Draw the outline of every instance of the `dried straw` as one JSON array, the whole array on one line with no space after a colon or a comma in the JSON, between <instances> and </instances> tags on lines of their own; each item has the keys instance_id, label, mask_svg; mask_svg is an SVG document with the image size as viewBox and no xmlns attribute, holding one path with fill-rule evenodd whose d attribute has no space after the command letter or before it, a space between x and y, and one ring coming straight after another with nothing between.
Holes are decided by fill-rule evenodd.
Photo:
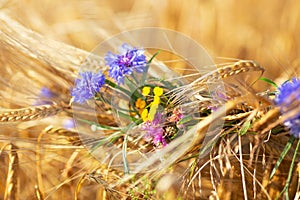
<instances>
[{"instance_id":1,"label":"dried straw","mask_svg":"<svg viewBox=\"0 0 300 200\"><path fill-rule=\"evenodd\" d=\"M11 144L10 143L7 147L8 154L9 160L8 170L6 182L6 187L4 195L4 200L14 200L18 199L18 192L19 188L18 181L18 172L19 160L17 152L17 148L15 145Z\"/></svg>"}]
</instances>

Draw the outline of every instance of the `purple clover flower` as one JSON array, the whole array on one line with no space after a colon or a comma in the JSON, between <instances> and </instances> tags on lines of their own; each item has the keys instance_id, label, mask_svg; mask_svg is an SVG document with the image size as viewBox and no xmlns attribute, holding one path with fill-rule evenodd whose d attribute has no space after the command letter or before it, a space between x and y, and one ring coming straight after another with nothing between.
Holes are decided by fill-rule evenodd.
<instances>
[{"instance_id":1,"label":"purple clover flower","mask_svg":"<svg viewBox=\"0 0 300 200\"><path fill-rule=\"evenodd\" d=\"M99 92L101 88L105 83L105 77L102 73L101 71L97 73L93 73L93 72L88 71L86 72L82 72L80 73L81 79L76 79L75 82L75 86L72 91L71 95L74 97L74 101L82 104L83 103L87 100L93 98L97 92Z\"/></svg>"},{"instance_id":2,"label":"purple clover flower","mask_svg":"<svg viewBox=\"0 0 300 200\"><path fill-rule=\"evenodd\" d=\"M290 81L286 82L283 84L278 88L279 92L275 99L275 104L280 107L280 109L283 114L288 110L290 105L295 102L291 102L291 100L296 101L297 101L299 106L300 102L300 80L295 78L294 78ZM284 122L284 125L288 127L290 130L290 134L297 138L300 138L300 113L299 113L294 116L288 119Z\"/></svg>"},{"instance_id":3,"label":"purple clover flower","mask_svg":"<svg viewBox=\"0 0 300 200\"><path fill-rule=\"evenodd\" d=\"M154 135L153 139L153 143L157 146L159 146L161 144L164 148L167 144L167 143L163 136L163 134L158 134Z\"/></svg>"},{"instance_id":4,"label":"purple clover flower","mask_svg":"<svg viewBox=\"0 0 300 200\"><path fill-rule=\"evenodd\" d=\"M125 43L119 49L119 54L115 54L109 51L104 58L106 63L106 65L110 66L109 71L109 76L115 80L116 80L118 84L122 83L123 85L124 81L125 75L130 75L133 71L133 69L137 72L141 73L144 72L146 64L147 64L146 57L144 54L144 50L142 49L138 49L129 45Z\"/></svg>"},{"instance_id":5,"label":"purple clover flower","mask_svg":"<svg viewBox=\"0 0 300 200\"><path fill-rule=\"evenodd\" d=\"M142 127L142 131L146 131L146 133L144 137L146 141L152 141L155 146L159 146L161 144L163 147L167 145L167 143L163 136L164 132L164 130L162 126L164 121L163 117L161 113L156 113L156 114L152 122L148 121L144 123Z\"/></svg>"}]
</instances>

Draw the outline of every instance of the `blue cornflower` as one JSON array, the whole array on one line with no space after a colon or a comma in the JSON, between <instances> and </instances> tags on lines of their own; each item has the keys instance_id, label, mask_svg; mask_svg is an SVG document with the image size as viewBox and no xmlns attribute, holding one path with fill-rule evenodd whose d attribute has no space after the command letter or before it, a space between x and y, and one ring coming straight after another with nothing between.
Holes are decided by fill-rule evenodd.
<instances>
[{"instance_id":1,"label":"blue cornflower","mask_svg":"<svg viewBox=\"0 0 300 200\"><path fill-rule=\"evenodd\" d=\"M82 72L80 73L81 79L76 79L75 82L75 86L72 91L71 95L74 97L74 101L76 102L83 103L87 100L93 98L97 92L99 92L101 88L105 83L105 77L102 73L101 71L97 73L90 72L86 71L88 72Z\"/></svg>"},{"instance_id":2,"label":"blue cornflower","mask_svg":"<svg viewBox=\"0 0 300 200\"><path fill-rule=\"evenodd\" d=\"M55 97L55 95L50 89L46 87L42 87L39 94L39 99L34 102L33 105L39 106L38 105L52 104L51 98Z\"/></svg>"},{"instance_id":3,"label":"blue cornflower","mask_svg":"<svg viewBox=\"0 0 300 200\"><path fill-rule=\"evenodd\" d=\"M145 131L146 133L144 137L146 141L152 141L155 146L159 146L162 145L163 147L167 145L167 143L163 135L164 135L164 130L162 126L163 126L164 119L161 113L156 113L155 117L154 117L153 121L148 121L144 123L142 127L142 131Z\"/></svg>"},{"instance_id":4,"label":"blue cornflower","mask_svg":"<svg viewBox=\"0 0 300 200\"><path fill-rule=\"evenodd\" d=\"M279 91L275 99L275 104L279 106L281 111L283 114L287 112L292 108L290 108L291 104L293 106L300 105L300 80L295 78L294 78L290 81L286 82L279 87L278 90ZM283 124L289 128L290 128L290 132L294 137L299 138L300 138L300 113L298 113L292 117L288 119Z\"/></svg>"},{"instance_id":5,"label":"blue cornflower","mask_svg":"<svg viewBox=\"0 0 300 200\"><path fill-rule=\"evenodd\" d=\"M142 49L138 49L129 45L125 43L119 49L119 54L115 54L109 51L105 56L104 58L106 63L110 68L109 69L109 76L115 80L116 80L118 84L122 83L123 85L125 76L131 74L135 69L135 71L140 73L144 72L146 64L147 64L146 57L144 54L145 51Z\"/></svg>"},{"instance_id":6,"label":"blue cornflower","mask_svg":"<svg viewBox=\"0 0 300 200\"><path fill-rule=\"evenodd\" d=\"M43 87L40 91L40 96L47 98L49 98L53 97L54 94L53 93L49 88L45 87Z\"/></svg>"}]
</instances>

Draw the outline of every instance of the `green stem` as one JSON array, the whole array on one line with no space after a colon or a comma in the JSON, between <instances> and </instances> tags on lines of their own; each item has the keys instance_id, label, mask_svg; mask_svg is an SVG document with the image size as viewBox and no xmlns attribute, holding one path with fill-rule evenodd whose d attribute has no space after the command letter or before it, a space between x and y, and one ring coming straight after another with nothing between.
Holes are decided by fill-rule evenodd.
<instances>
[{"instance_id":1,"label":"green stem","mask_svg":"<svg viewBox=\"0 0 300 200\"><path fill-rule=\"evenodd\" d=\"M111 143L115 141L117 137L118 138L120 137L122 133L121 131L116 131L118 132L115 132L111 135L100 140L99 141L96 145L92 147L91 151L92 153L101 146L105 144L106 143Z\"/></svg>"},{"instance_id":2,"label":"green stem","mask_svg":"<svg viewBox=\"0 0 300 200\"><path fill-rule=\"evenodd\" d=\"M106 78L105 83L112 87L117 89L121 91L130 97L131 93L131 92L123 88L107 79Z\"/></svg>"},{"instance_id":3,"label":"green stem","mask_svg":"<svg viewBox=\"0 0 300 200\"><path fill-rule=\"evenodd\" d=\"M78 119L78 120L86 123L90 125L95 125L98 129L99 130L116 130L118 131L122 129L118 127L109 126L98 124L98 123L83 119Z\"/></svg>"},{"instance_id":4,"label":"green stem","mask_svg":"<svg viewBox=\"0 0 300 200\"><path fill-rule=\"evenodd\" d=\"M124 166L124 173L126 174L130 174L130 171L127 159L127 143L128 135L125 135L124 138L122 150L122 155Z\"/></svg>"},{"instance_id":5,"label":"green stem","mask_svg":"<svg viewBox=\"0 0 300 200\"><path fill-rule=\"evenodd\" d=\"M292 145L295 140L295 137L293 136L291 136L285 147L280 156L273 169L270 175L270 179L272 179L273 175L274 176L282 161L290 149Z\"/></svg>"},{"instance_id":6,"label":"green stem","mask_svg":"<svg viewBox=\"0 0 300 200\"><path fill-rule=\"evenodd\" d=\"M289 199L288 190L290 183L294 166L296 158L300 144L300 140L299 139L293 156L292 163L291 163L288 176L287 181L286 183L283 192L285 189L285 195L287 200Z\"/></svg>"},{"instance_id":7,"label":"green stem","mask_svg":"<svg viewBox=\"0 0 300 200\"><path fill-rule=\"evenodd\" d=\"M150 59L147 63L145 71L143 73L141 80L141 85L144 85L147 77L148 72L150 65L153 60L160 52L161 51L157 51Z\"/></svg>"}]
</instances>

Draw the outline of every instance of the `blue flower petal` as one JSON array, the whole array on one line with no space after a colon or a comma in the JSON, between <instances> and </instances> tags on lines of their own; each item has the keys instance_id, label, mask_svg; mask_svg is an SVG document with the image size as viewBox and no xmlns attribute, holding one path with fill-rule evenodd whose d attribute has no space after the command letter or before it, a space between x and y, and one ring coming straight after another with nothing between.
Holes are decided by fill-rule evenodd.
<instances>
[{"instance_id":1,"label":"blue flower petal","mask_svg":"<svg viewBox=\"0 0 300 200\"><path fill-rule=\"evenodd\" d=\"M71 94L74 98L75 103L76 102L83 103L87 100L93 98L97 92L99 92L101 88L105 83L105 77L102 73L102 72L95 73L91 72L81 72L80 74L81 78L75 80L75 86L72 91Z\"/></svg>"},{"instance_id":2,"label":"blue flower petal","mask_svg":"<svg viewBox=\"0 0 300 200\"><path fill-rule=\"evenodd\" d=\"M128 75L132 74L134 70L139 73L141 73L145 71L145 67L147 63L145 54L143 49L137 49L125 43L119 49L119 54L113 54L112 52L108 52L105 56L104 60L105 58L106 65L110 67L109 70L109 76L115 80L116 80L118 84L123 84L125 76Z\"/></svg>"},{"instance_id":3,"label":"blue flower petal","mask_svg":"<svg viewBox=\"0 0 300 200\"><path fill-rule=\"evenodd\" d=\"M275 99L275 104L280 107L282 114L285 114L286 110L289 110L289 106L290 106L292 102L290 101L299 101L299 106L300 104L300 80L295 78L294 78L290 81L286 82L279 87L278 90L279 91ZM299 138L300 138L300 113L298 113L284 122L284 125L290 128L290 132L294 137Z\"/></svg>"}]
</instances>

